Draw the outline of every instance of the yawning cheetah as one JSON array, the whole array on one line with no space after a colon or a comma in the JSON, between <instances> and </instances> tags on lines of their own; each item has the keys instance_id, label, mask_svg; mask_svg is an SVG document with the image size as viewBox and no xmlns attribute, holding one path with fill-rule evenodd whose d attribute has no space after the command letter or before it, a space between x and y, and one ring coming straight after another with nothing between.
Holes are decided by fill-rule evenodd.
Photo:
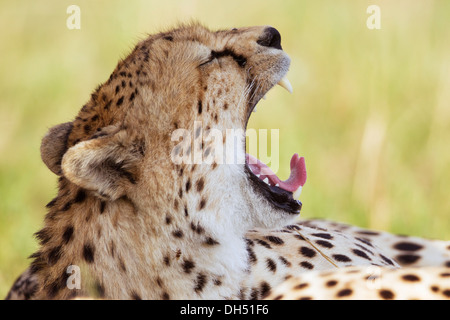
<instances>
[{"instance_id":1,"label":"yawning cheetah","mask_svg":"<svg viewBox=\"0 0 450 320\"><path fill-rule=\"evenodd\" d=\"M380 248L364 234L356 235L340 230L318 228L293 222L300 212L301 204L297 199L306 178L305 160L297 155L292 156L290 178L283 182L262 162L245 153L245 132L248 120L258 101L277 83L291 91L286 77L291 60L282 49L280 33L272 27L253 27L212 32L196 23L151 36L138 44L128 57L120 61L108 80L98 87L73 121L56 126L44 137L41 148L42 160L59 177L58 194L47 206L48 212L43 227L36 235L40 245L29 268L16 282L7 298L46 299L66 299L85 294L110 299L257 299L265 297L278 285L289 279L307 272L353 266L376 266L393 269L400 267L385 248ZM231 163L224 161L230 155L218 153L229 143L233 144L234 158L243 160ZM81 288L69 286L74 271L80 270ZM238 133L228 142L227 130Z\"/></svg>"}]
</instances>

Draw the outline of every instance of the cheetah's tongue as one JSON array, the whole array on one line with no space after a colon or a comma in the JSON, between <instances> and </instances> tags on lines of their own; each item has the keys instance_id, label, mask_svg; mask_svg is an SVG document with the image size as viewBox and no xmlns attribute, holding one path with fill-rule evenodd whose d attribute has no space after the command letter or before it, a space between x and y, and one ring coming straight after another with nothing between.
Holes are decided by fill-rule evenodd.
<instances>
[{"instance_id":1,"label":"cheetah's tongue","mask_svg":"<svg viewBox=\"0 0 450 320\"><path fill-rule=\"evenodd\" d=\"M252 171L257 177L271 186L275 186L280 188L286 191L292 192L295 200L300 196L302 188L306 181L307 176L305 162L304 158L299 156L298 154L294 154L290 162L290 170L291 170L289 178L285 181L281 181L273 171L265 164L258 159L246 153L246 159L249 167Z\"/></svg>"}]
</instances>

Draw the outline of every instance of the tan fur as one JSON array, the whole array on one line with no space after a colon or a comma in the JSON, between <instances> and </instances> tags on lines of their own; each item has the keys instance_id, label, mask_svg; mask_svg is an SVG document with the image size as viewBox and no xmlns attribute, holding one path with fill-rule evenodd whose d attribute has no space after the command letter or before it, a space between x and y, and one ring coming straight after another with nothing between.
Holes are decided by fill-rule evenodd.
<instances>
[{"instance_id":1,"label":"tan fur","mask_svg":"<svg viewBox=\"0 0 450 320\"><path fill-rule=\"evenodd\" d=\"M43 162L59 177L58 194L47 206L49 210L42 229L36 234L40 246L29 269L15 283L7 298L64 299L87 295L111 299L209 299L262 298L287 278L313 270L328 269L334 267L323 257L329 255L339 265L377 265L395 268L398 264L383 255L384 251L368 241L340 231L328 230L326 235L306 226L290 225L297 215L275 206L253 187L243 164L220 164L220 157L211 162L177 163L172 156L207 156L217 147L229 143L226 136L227 128L237 130L236 157L245 158L245 131L249 115L255 103L287 73L290 61L277 42L268 41L268 27L255 27L213 32L195 23L151 36L139 43L129 56L120 62L108 80L98 87L73 121L52 128L43 140L41 148ZM70 265L81 269L81 290L70 288ZM191 133L192 140L173 140L173 133L182 128ZM351 263L336 254L350 250ZM317 252L315 246L322 246L323 255Z\"/></svg>"}]
</instances>

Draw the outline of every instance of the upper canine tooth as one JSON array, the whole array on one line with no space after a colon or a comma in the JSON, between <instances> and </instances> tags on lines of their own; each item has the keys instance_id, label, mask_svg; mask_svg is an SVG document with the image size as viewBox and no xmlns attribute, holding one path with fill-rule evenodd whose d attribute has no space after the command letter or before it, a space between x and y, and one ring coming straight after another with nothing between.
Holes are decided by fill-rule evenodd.
<instances>
[{"instance_id":1,"label":"upper canine tooth","mask_svg":"<svg viewBox=\"0 0 450 320\"><path fill-rule=\"evenodd\" d=\"M278 82L278 86L279 85L284 88L290 93L292 94L293 92L293 90L292 86L290 82L287 78L288 77L284 77L284 78L279 81L281 82Z\"/></svg>"}]
</instances>

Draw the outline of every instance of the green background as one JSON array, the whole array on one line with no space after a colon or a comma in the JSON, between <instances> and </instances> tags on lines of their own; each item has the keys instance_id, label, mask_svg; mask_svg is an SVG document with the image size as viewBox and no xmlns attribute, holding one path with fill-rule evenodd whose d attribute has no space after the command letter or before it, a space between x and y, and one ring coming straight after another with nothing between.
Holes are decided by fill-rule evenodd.
<instances>
[{"instance_id":1,"label":"green background","mask_svg":"<svg viewBox=\"0 0 450 320\"><path fill-rule=\"evenodd\" d=\"M307 158L308 179L301 196L303 217L322 217L371 228L405 234L444 239L450 239L450 24L450 1L400 1L300 0L254 1L235 0L219 1L126 1L1 0L0 5L0 297L4 297L13 281L28 265L27 257L38 247L31 235L42 226L46 203L56 194L56 178L40 160L39 148L41 139L49 127L72 119L97 85L107 80L119 59L125 57L137 42L148 34L164 30L180 22L199 21L213 29L258 25L272 25L282 33L282 46L292 59L289 77L295 91L291 96L279 87L271 91L251 119L249 129L280 129L280 178L289 176L289 160L294 152ZM66 26L67 6L77 4L81 10L81 30L69 30ZM373 3L381 8L381 30L368 30L366 8Z\"/></svg>"}]
</instances>

